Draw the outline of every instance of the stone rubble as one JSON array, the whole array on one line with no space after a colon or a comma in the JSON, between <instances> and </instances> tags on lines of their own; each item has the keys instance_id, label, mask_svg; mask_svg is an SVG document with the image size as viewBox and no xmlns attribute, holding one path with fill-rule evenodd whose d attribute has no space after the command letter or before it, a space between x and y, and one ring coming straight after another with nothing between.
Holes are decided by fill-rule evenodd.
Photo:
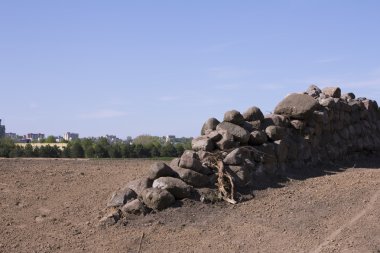
<instances>
[{"instance_id":1,"label":"stone rubble","mask_svg":"<svg viewBox=\"0 0 380 253\"><path fill-rule=\"evenodd\" d=\"M337 87L329 87L321 89L312 84L305 93L293 93L284 98L276 107L273 114L264 116L259 107L252 107L242 114L234 109L225 113L223 121L219 122L216 118L210 118L204 124L201 130L201 136L193 139L192 144L192 150L185 151L181 158L176 158L168 164L161 162L155 164L150 168L148 177L131 181L124 187L114 192L108 202L107 207L112 209L112 213L104 217L101 222L107 225L111 225L127 214L145 214L153 210L162 210L171 206L178 200L185 198L191 198L210 203L221 200L216 185L218 181L218 172L210 162L211 158L216 157L223 162L225 171L230 175L237 191L237 201L243 199L244 194L251 192L254 181L265 178L272 178L285 173L288 168L303 168L321 163L338 161L348 157L355 157L361 154L375 152L380 150L380 110L376 101L365 98L356 98L353 93L341 94L341 89Z\"/></svg>"}]
</instances>

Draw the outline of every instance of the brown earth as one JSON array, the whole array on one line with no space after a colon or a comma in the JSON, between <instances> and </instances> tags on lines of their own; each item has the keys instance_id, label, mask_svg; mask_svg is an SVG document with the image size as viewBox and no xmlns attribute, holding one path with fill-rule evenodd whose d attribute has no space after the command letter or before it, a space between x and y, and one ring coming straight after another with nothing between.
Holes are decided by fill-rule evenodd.
<instances>
[{"instance_id":1,"label":"brown earth","mask_svg":"<svg viewBox=\"0 0 380 253\"><path fill-rule=\"evenodd\" d=\"M98 227L98 221L104 214L104 207L111 192L133 179L146 174L147 168L153 161L141 160L65 160L43 159L0 159L0 252L177 252L380 252L380 168L380 158L369 160L359 168L350 168L340 171L333 165L331 170L308 171L286 182L255 191L255 199L233 206L222 202L215 205L204 204L190 200L180 203L181 207L170 208L162 212L132 219L125 225L120 224L106 228ZM323 176L310 177L315 174Z\"/></svg>"}]
</instances>

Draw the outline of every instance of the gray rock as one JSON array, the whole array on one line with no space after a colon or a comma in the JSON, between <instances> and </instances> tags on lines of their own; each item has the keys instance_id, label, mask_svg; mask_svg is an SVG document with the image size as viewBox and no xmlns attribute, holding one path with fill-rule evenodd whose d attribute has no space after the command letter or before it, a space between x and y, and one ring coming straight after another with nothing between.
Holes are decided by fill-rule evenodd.
<instances>
[{"instance_id":1,"label":"gray rock","mask_svg":"<svg viewBox=\"0 0 380 253\"><path fill-rule=\"evenodd\" d=\"M224 115L224 122L229 122L234 124L239 125L241 126L244 122L244 118L239 111L235 110L230 110L232 111L227 111Z\"/></svg>"},{"instance_id":2,"label":"gray rock","mask_svg":"<svg viewBox=\"0 0 380 253\"><path fill-rule=\"evenodd\" d=\"M351 100L355 99L355 97L354 93L345 93L347 94L342 94L341 98L345 100Z\"/></svg>"},{"instance_id":3,"label":"gray rock","mask_svg":"<svg viewBox=\"0 0 380 253\"><path fill-rule=\"evenodd\" d=\"M229 122L222 122L217 126L216 130L223 135L224 132L226 132L230 134L234 137L234 140L239 142L243 144L248 143L249 137L250 135L248 131L247 131L243 128L239 126Z\"/></svg>"},{"instance_id":4,"label":"gray rock","mask_svg":"<svg viewBox=\"0 0 380 253\"><path fill-rule=\"evenodd\" d=\"M267 142L267 135L262 131L253 131L250 135L249 144L252 145L261 145L266 142Z\"/></svg>"},{"instance_id":5,"label":"gray rock","mask_svg":"<svg viewBox=\"0 0 380 253\"><path fill-rule=\"evenodd\" d=\"M127 187L131 189L139 196L140 196L142 191L146 189L151 187L153 182L151 179L147 178L140 178L142 179L137 179L129 182L126 186Z\"/></svg>"},{"instance_id":6,"label":"gray rock","mask_svg":"<svg viewBox=\"0 0 380 253\"><path fill-rule=\"evenodd\" d=\"M155 210L161 210L165 209L169 207L175 203L175 199L174 197L169 191L161 189L155 188L150 188L146 189L141 193L143 201L147 207L148 207Z\"/></svg>"},{"instance_id":7,"label":"gray rock","mask_svg":"<svg viewBox=\"0 0 380 253\"><path fill-rule=\"evenodd\" d=\"M209 138L206 136L201 136L192 140L192 149L196 151L200 150L207 151L213 151L215 148L214 142Z\"/></svg>"},{"instance_id":8,"label":"gray rock","mask_svg":"<svg viewBox=\"0 0 380 253\"><path fill-rule=\"evenodd\" d=\"M253 162L254 156L254 150L253 148L245 147L241 147L235 149L228 154L223 161L225 164L230 165L240 165L244 164L245 160L252 160Z\"/></svg>"},{"instance_id":9,"label":"gray rock","mask_svg":"<svg viewBox=\"0 0 380 253\"><path fill-rule=\"evenodd\" d=\"M262 122L259 120L255 121L250 121L249 123L252 127L253 130L263 130L262 127Z\"/></svg>"},{"instance_id":10,"label":"gray rock","mask_svg":"<svg viewBox=\"0 0 380 253\"><path fill-rule=\"evenodd\" d=\"M264 119L263 118L261 126L264 130L265 129L269 126L273 125L277 126L286 127L290 126L290 122L289 122L288 118L282 115L274 114L268 114L270 115L266 115Z\"/></svg>"},{"instance_id":11,"label":"gray rock","mask_svg":"<svg viewBox=\"0 0 380 253\"><path fill-rule=\"evenodd\" d=\"M298 130L302 130L305 129L306 125L307 124L303 121L299 120L293 120L292 119L291 124L294 128Z\"/></svg>"},{"instance_id":12,"label":"gray rock","mask_svg":"<svg viewBox=\"0 0 380 253\"><path fill-rule=\"evenodd\" d=\"M206 188L202 188L200 189L196 189L196 191L200 198L200 201L203 203L215 203L219 201L220 201L220 199L218 191L215 189Z\"/></svg>"},{"instance_id":13,"label":"gray rock","mask_svg":"<svg viewBox=\"0 0 380 253\"><path fill-rule=\"evenodd\" d=\"M341 96L341 89L338 87L327 87L323 89L322 92L326 95L330 97L336 98L340 98Z\"/></svg>"},{"instance_id":14,"label":"gray rock","mask_svg":"<svg viewBox=\"0 0 380 253\"><path fill-rule=\"evenodd\" d=\"M208 135L207 133L207 138L208 138L213 142L217 142L222 139L222 135L216 131L211 131Z\"/></svg>"},{"instance_id":15,"label":"gray rock","mask_svg":"<svg viewBox=\"0 0 380 253\"><path fill-rule=\"evenodd\" d=\"M238 147L240 144L240 143L234 140L234 136L231 134L227 132L223 132L222 137L222 139L216 143L217 147L221 150L227 150Z\"/></svg>"},{"instance_id":16,"label":"gray rock","mask_svg":"<svg viewBox=\"0 0 380 253\"><path fill-rule=\"evenodd\" d=\"M190 197L192 188L180 179L171 177L163 177L156 179L153 183L153 188L155 188L164 189L168 191L177 199L181 199Z\"/></svg>"},{"instance_id":17,"label":"gray rock","mask_svg":"<svg viewBox=\"0 0 380 253\"><path fill-rule=\"evenodd\" d=\"M195 187L204 187L208 185L209 185L210 181L209 182L209 177L205 175L189 169L182 168L178 166L172 166L172 168L178 175L180 179L181 179L188 184Z\"/></svg>"},{"instance_id":18,"label":"gray rock","mask_svg":"<svg viewBox=\"0 0 380 253\"><path fill-rule=\"evenodd\" d=\"M274 112L277 114L284 115L290 117L294 119L303 119L307 118L311 115L314 110L318 108L318 102L310 96L309 96L305 94L300 94L294 93L289 95L277 105Z\"/></svg>"},{"instance_id":19,"label":"gray rock","mask_svg":"<svg viewBox=\"0 0 380 253\"><path fill-rule=\"evenodd\" d=\"M121 208L121 212L125 214L142 215L146 214L147 213L147 209L144 205L139 199L136 199L126 204Z\"/></svg>"},{"instance_id":20,"label":"gray rock","mask_svg":"<svg viewBox=\"0 0 380 253\"><path fill-rule=\"evenodd\" d=\"M274 141L283 139L286 133L286 129L282 127L276 126L268 126L265 131L267 135L270 139Z\"/></svg>"},{"instance_id":21,"label":"gray rock","mask_svg":"<svg viewBox=\"0 0 380 253\"><path fill-rule=\"evenodd\" d=\"M309 86L309 87L306 92L308 95L314 97L314 98L319 97L319 96L322 92L316 85L313 85Z\"/></svg>"},{"instance_id":22,"label":"gray rock","mask_svg":"<svg viewBox=\"0 0 380 253\"><path fill-rule=\"evenodd\" d=\"M274 142L275 147L275 151L278 163L282 163L286 161L287 160L288 150L288 146L285 140L278 140Z\"/></svg>"},{"instance_id":23,"label":"gray rock","mask_svg":"<svg viewBox=\"0 0 380 253\"><path fill-rule=\"evenodd\" d=\"M275 151L275 147L273 143L264 143L263 145L254 147L260 152L260 160L257 162L261 162L265 164L270 163L277 163L277 160Z\"/></svg>"},{"instance_id":24,"label":"gray rock","mask_svg":"<svg viewBox=\"0 0 380 253\"><path fill-rule=\"evenodd\" d=\"M107 207L118 207L122 206L129 201L133 200L133 199L137 198L137 196L136 192L132 190L128 187L124 187L112 193L112 195L107 204Z\"/></svg>"},{"instance_id":25,"label":"gray rock","mask_svg":"<svg viewBox=\"0 0 380 253\"><path fill-rule=\"evenodd\" d=\"M328 98L324 98L319 100L319 104L324 107L329 107L329 108L333 106L335 103L333 98L331 97L326 97Z\"/></svg>"},{"instance_id":26,"label":"gray rock","mask_svg":"<svg viewBox=\"0 0 380 253\"><path fill-rule=\"evenodd\" d=\"M244 120L247 121L260 121L264 119L264 116L260 109L257 107L250 107L243 115Z\"/></svg>"},{"instance_id":27,"label":"gray rock","mask_svg":"<svg viewBox=\"0 0 380 253\"><path fill-rule=\"evenodd\" d=\"M248 166L233 166L231 165L227 167L232 173L231 172L235 184L238 189L240 188L240 189L248 186L251 185L252 182L253 168Z\"/></svg>"},{"instance_id":28,"label":"gray rock","mask_svg":"<svg viewBox=\"0 0 380 253\"><path fill-rule=\"evenodd\" d=\"M176 176L176 173L166 164L162 162L157 162L152 165L151 166L148 173L149 174L148 178L152 180L154 180L160 177L172 176L170 177Z\"/></svg>"},{"instance_id":29,"label":"gray rock","mask_svg":"<svg viewBox=\"0 0 380 253\"><path fill-rule=\"evenodd\" d=\"M211 118L209 119L204 123L202 128L201 131L201 135L203 135L208 134L206 133L214 130L215 130L217 125L220 123L216 118Z\"/></svg>"},{"instance_id":30,"label":"gray rock","mask_svg":"<svg viewBox=\"0 0 380 253\"><path fill-rule=\"evenodd\" d=\"M203 174L207 175L211 173L211 170L207 167L203 166L201 162L194 151L185 151L181 157L180 159L179 166L183 168L190 169L200 173Z\"/></svg>"},{"instance_id":31,"label":"gray rock","mask_svg":"<svg viewBox=\"0 0 380 253\"><path fill-rule=\"evenodd\" d=\"M107 214L107 215L100 219L99 224L100 227L106 227L111 226L117 223L120 219L120 214L118 210L116 210L111 213Z\"/></svg>"}]
</instances>

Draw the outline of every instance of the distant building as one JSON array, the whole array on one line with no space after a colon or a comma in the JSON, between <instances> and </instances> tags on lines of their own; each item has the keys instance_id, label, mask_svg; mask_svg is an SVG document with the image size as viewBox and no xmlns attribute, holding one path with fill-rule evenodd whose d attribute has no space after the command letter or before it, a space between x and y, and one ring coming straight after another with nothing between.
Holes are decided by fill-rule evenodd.
<instances>
[{"instance_id":1,"label":"distant building","mask_svg":"<svg viewBox=\"0 0 380 253\"><path fill-rule=\"evenodd\" d=\"M56 142L59 143L63 141L65 139L61 136L55 136Z\"/></svg>"},{"instance_id":2,"label":"distant building","mask_svg":"<svg viewBox=\"0 0 380 253\"><path fill-rule=\"evenodd\" d=\"M165 142L168 143L170 142L171 143L175 142L176 138L176 136L174 135L169 135L165 136Z\"/></svg>"},{"instance_id":3,"label":"distant building","mask_svg":"<svg viewBox=\"0 0 380 253\"><path fill-rule=\"evenodd\" d=\"M6 137L5 136L5 126L3 125L1 125L1 118L0 120L0 138Z\"/></svg>"},{"instance_id":4,"label":"distant building","mask_svg":"<svg viewBox=\"0 0 380 253\"><path fill-rule=\"evenodd\" d=\"M20 135L19 137L16 133L5 133L5 137L9 138L13 140L17 140L20 139Z\"/></svg>"},{"instance_id":5,"label":"distant building","mask_svg":"<svg viewBox=\"0 0 380 253\"><path fill-rule=\"evenodd\" d=\"M64 134L63 139L67 141L70 141L75 140L79 138L79 134L77 133L72 133L68 132Z\"/></svg>"},{"instance_id":6,"label":"distant building","mask_svg":"<svg viewBox=\"0 0 380 253\"><path fill-rule=\"evenodd\" d=\"M27 139L31 141L40 141L45 138L45 135L41 133L29 133L25 135L24 138L25 139Z\"/></svg>"}]
</instances>

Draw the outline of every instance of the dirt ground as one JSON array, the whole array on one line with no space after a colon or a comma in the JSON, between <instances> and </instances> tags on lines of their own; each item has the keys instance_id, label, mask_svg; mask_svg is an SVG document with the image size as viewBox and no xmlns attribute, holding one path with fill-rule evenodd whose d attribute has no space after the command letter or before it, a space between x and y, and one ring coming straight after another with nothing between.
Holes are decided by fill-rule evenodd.
<instances>
[{"instance_id":1,"label":"dirt ground","mask_svg":"<svg viewBox=\"0 0 380 253\"><path fill-rule=\"evenodd\" d=\"M165 211L130 220L125 226L120 225L104 228L98 227L98 221L104 213L106 202L111 192L133 179L145 175L148 167L155 161L139 160L65 160L43 159L0 159L0 252L209 252L380 252L380 168L380 159L372 158L365 163L339 171L336 167L319 171L310 171L298 172L288 181L255 191L255 199L234 206L222 203L211 205L188 200L181 203L182 207L170 208Z\"/></svg>"}]
</instances>

